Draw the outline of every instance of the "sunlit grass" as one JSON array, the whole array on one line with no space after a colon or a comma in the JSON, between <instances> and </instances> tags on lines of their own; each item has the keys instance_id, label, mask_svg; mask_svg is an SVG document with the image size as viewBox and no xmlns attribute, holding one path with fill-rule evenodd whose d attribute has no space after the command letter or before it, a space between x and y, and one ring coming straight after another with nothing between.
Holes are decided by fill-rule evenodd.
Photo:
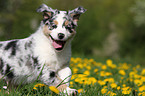
<instances>
[{"instance_id":1,"label":"sunlit grass","mask_svg":"<svg viewBox=\"0 0 145 96\"><path fill-rule=\"evenodd\" d=\"M104 63L100 62L96 62L94 59L90 59L84 58L86 59L78 58L71 58L70 66L72 70L73 74L70 83L70 87L73 88L77 89L80 95L81 94L83 96L145 96L145 68L141 68L143 67L139 65L134 65L126 63L115 63L111 60L109 59L103 62L106 62ZM4 86L6 84L1 81L0 89L0 95L5 94L4 96L12 95L19 96L21 95L26 96L41 96L45 95L52 96L57 96L59 92L54 86L51 86L49 87L43 84L35 82L35 83L23 86L23 87L18 90L12 90L8 95L8 90L3 89L2 86Z\"/></svg>"}]
</instances>

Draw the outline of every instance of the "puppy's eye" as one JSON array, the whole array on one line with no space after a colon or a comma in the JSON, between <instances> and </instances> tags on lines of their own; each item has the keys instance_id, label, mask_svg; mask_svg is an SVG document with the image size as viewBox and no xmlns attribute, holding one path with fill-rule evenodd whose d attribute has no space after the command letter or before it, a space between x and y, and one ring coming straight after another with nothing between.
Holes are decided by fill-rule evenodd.
<instances>
[{"instance_id":1,"label":"puppy's eye","mask_svg":"<svg viewBox=\"0 0 145 96\"><path fill-rule=\"evenodd\" d=\"M48 29L52 30L58 27L54 24L48 27L51 27Z\"/></svg>"},{"instance_id":2,"label":"puppy's eye","mask_svg":"<svg viewBox=\"0 0 145 96\"><path fill-rule=\"evenodd\" d=\"M71 34L73 31L74 30L70 28L72 27L66 26L65 27Z\"/></svg>"},{"instance_id":3,"label":"puppy's eye","mask_svg":"<svg viewBox=\"0 0 145 96\"><path fill-rule=\"evenodd\" d=\"M52 25L52 28L57 28L57 26L56 25Z\"/></svg>"}]
</instances>

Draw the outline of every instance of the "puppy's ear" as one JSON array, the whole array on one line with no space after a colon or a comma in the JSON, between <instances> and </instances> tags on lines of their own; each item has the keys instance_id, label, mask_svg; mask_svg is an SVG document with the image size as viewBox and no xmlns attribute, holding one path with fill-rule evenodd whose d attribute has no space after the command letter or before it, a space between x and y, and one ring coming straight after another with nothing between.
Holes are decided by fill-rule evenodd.
<instances>
[{"instance_id":1,"label":"puppy's ear","mask_svg":"<svg viewBox=\"0 0 145 96\"><path fill-rule=\"evenodd\" d=\"M70 13L70 15L73 19L74 22L77 26L77 22L79 19L80 15L86 12L86 9L81 6L80 6L76 8L75 9L68 12L69 15Z\"/></svg>"},{"instance_id":2,"label":"puppy's ear","mask_svg":"<svg viewBox=\"0 0 145 96\"><path fill-rule=\"evenodd\" d=\"M43 12L43 15L44 19L48 19L52 18L53 14L54 15L56 11L56 9L51 9L53 8L46 6L48 5L42 4L37 10L37 12Z\"/></svg>"}]
</instances>

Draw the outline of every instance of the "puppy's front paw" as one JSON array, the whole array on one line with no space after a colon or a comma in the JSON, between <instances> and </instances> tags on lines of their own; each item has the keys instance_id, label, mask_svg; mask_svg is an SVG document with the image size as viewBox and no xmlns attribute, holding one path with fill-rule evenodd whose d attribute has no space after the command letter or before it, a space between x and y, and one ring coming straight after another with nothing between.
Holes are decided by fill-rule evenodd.
<instances>
[{"instance_id":1,"label":"puppy's front paw","mask_svg":"<svg viewBox=\"0 0 145 96\"><path fill-rule=\"evenodd\" d=\"M68 85L65 84L63 84L58 87L56 88L61 92L60 96L61 95L65 96L63 95L68 96L68 95L71 96L76 96L78 92L76 89L72 89L66 86Z\"/></svg>"},{"instance_id":2,"label":"puppy's front paw","mask_svg":"<svg viewBox=\"0 0 145 96\"><path fill-rule=\"evenodd\" d=\"M72 89L68 87L67 87L65 91L64 89L64 93L70 96L76 96L78 92L76 89Z\"/></svg>"}]
</instances>

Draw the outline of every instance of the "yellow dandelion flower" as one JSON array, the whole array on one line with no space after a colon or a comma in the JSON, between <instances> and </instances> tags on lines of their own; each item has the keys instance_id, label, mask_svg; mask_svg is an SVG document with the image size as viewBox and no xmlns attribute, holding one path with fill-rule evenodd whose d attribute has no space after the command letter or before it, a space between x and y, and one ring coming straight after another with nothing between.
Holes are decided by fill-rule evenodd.
<instances>
[{"instance_id":1,"label":"yellow dandelion flower","mask_svg":"<svg viewBox=\"0 0 145 96\"><path fill-rule=\"evenodd\" d=\"M80 78L88 76L84 74L79 74L77 75L76 76L76 77L80 77Z\"/></svg>"},{"instance_id":2,"label":"yellow dandelion flower","mask_svg":"<svg viewBox=\"0 0 145 96\"><path fill-rule=\"evenodd\" d=\"M83 91L83 89L78 89L78 93L84 92Z\"/></svg>"},{"instance_id":3,"label":"yellow dandelion flower","mask_svg":"<svg viewBox=\"0 0 145 96\"><path fill-rule=\"evenodd\" d=\"M121 77L121 79L124 79L124 77Z\"/></svg>"},{"instance_id":4,"label":"yellow dandelion flower","mask_svg":"<svg viewBox=\"0 0 145 96\"><path fill-rule=\"evenodd\" d=\"M137 96L142 96L142 92L137 94L139 95Z\"/></svg>"},{"instance_id":5,"label":"yellow dandelion flower","mask_svg":"<svg viewBox=\"0 0 145 96\"><path fill-rule=\"evenodd\" d=\"M71 80L75 79L75 78L79 75L76 74L72 75Z\"/></svg>"},{"instance_id":6,"label":"yellow dandelion flower","mask_svg":"<svg viewBox=\"0 0 145 96\"><path fill-rule=\"evenodd\" d=\"M78 71L78 69L77 68L73 68L73 73L77 73Z\"/></svg>"},{"instance_id":7,"label":"yellow dandelion flower","mask_svg":"<svg viewBox=\"0 0 145 96\"><path fill-rule=\"evenodd\" d=\"M103 71L101 71L100 74L100 76L108 76L112 75L112 73Z\"/></svg>"},{"instance_id":8,"label":"yellow dandelion flower","mask_svg":"<svg viewBox=\"0 0 145 96\"><path fill-rule=\"evenodd\" d=\"M82 69L83 68L83 64L79 63L77 66Z\"/></svg>"},{"instance_id":9,"label":"yellow dandelion flower","mask_svg":"<svg viewBox=\"0 0 145 96\"><path fill-rule=\"evenodd\" d=\"M123 89L122 87L122 94L130 94L132 89L133 88L128 87L124 87Z\"/></svg>"},{"instance_id":10,"label":"yellow dandelion flower","mask_svg":"<svg viewBox=\"0 0 145 96\"><path fill-rule=\"evenodd\" d=\"M129 90L124 90L123 89L122 94L127 95L125 94L130 94L132 92Z\"/></svg>"},{"instance_id":11,"label":"yellow dandelion flower","mask_svg":"<svg viewBox=\"0 0 145 96\"><path fill-rule=\"evenodd\" d=\"M128 79L130 80L128 81L133 82L133 79L131 78Z\"/></svg>"},{"instance_id":12,"label":"yellow dandelion flower","mask_svg":"<svg viewBox=\"0 0 145 96\"><path fill-rule=\"evenodd\" d=\"M107 88L109 86L104 86L103 89Z\"/></svg>"},{"instance_id":13,"label":"yellow dandelion flower","mask_svg":"<svg viewBox=\"0 0 145 96\"><path fill-rule=\"evenodd\" d=\"M106 70L107 68L107 66L106 65L102 65L101 68L101 69Z\"/></svg>"},{"instance_id":14,"label":"yellow dandelion flower","mask_svg":"<svg viewBox=\"0 0 145 96\"><path fill-rule=\"evenodd\" d=\"M97 82L101 85L105 85L106 83L106 81L97 80L99 81Z\"/></svg>"},{"instance_id":15,"label":"yellow dandelion flower","mask_svg":"<svg viewBox=\"0 0 145 96\"><path fill-rule=\"evenodd\" d=\"M104 94L107 92L107 89L103 89L105 88L101 89L101 93Z\"/></svg>"},{"instance_id":16,"label":"yellow dandelion flower","mask_svg":"<svg viewBox=\"0 0 145 96\"><path fill-rule=\"evenodd\" d=\"M122 88L119 86L118 85L117 90L120 90Z\"/></svg>"},{"instance_id":17,"label":"yellow dandelion flower","mask_svg":"<svg viewBox=\"0 0 145 96\"><path fill-rule=\"evenodd\" d=\"M110 91L108 91L107 95L112 96L116 96L116 93L114 93Z\"/></svg>"},{"instance_id":18,"label":"yellow dandelion flower","mask_svg":"<svg viewBox=\"0 0 145 96\"><path fill-rule=\"evenodd\" d=\"M116 88L117 86L117 84L116 83L112 83L110 86L112 87L110 88Z\"/></svg>"},{"instance_id":19,"label":"yellow dandelion flower","mask_svg":"<svg viewBox=\"0 0 145 96\"><path fill-rule=\"evenodd\" d=\"M142 96L145 96L145 92L142 92Z\"/></svg>"},{"instance_id":20,"label":"yellow dandelion flower","mask_svg":"<svg viewBox=\"0 0 145 96\"><path fill-rule=\"evenodd\" d=\"M132 78L133 78L136 73L137 72L132 71L129 73L129 77Z\"/></svg>"},{"instance_id":21,"label":"yellow dandelion flower","mask_svg":"<svg viewBox=\"0 0 145 96\"><path fill-rule=\"evenodd\" d=\"M126 87L126 84L123 84L123 87Z\"/></svg>"},{"instance_id":22,"label":"yellow dandelion flower","mask_svg":"<svg viewBox=\"0 0 145 96\"><path fill-rule=\"evenodd\" d=\"M93 64L96 66L100 66L98 67L102 66L102 63L96 62Z\"/></svg>"},{"instance_id":23,"label":"yellow dandelion flower","mask_svg":"<svg viewBox=\"0 0 145 96\"><path fill-rule=\"evenodd\" d=\"M114 81L114 78L108 78L103 80L106 82L113 83L114 83L115 79Z\"/></svg>"},{"instance_id":24,"label":"yellow dandelion flower","mask_svg":"<svg viewBox=\"0 0 145 96\"><path fill-rule=\"evenodd\" d=\"M86 70L83 74L88 75L86 76L90 75L90 71Z\"/></svg>"},{"instance_id":25,"label":"yellow dandelion flower","mask_svg":"<svg viewBox=\"0 0 145 96\"><path fill-rule=\"evenodd\" d=\"M59 94L59 90L54 86L49 86L49 89L53 92L57 94Z\"/></svg>"},{"instance_id":26,"label":"yellow dandelion flower","mask_svg":"<svg viewBox=\"0 0 145 96\"><path fill-rule=\"evenodd\" d=\"M138 79L135 79L134 82L137 86L139 86L143 84L144 83L140 80Z\"/></svg>"},{"instance_id":27,"label":"yellow dandelion flower","mask_svg":"<svg viewBox=\"0 0 145 96\"><path fill-rule=\"evenodd\" d=\"M112 75L112 73L108 72L106 72L105 75L108 76Z\"/></svg>"},{"instance_id":28,"label":"yellow dandelion flower","mask_svg":"<svg viewBox=\"0 0 145 96\"><path fill-rule=\"evenodd\" d=\"M97 81L94 77L90 77L89 79L88 77L88 81L92 82L90 83L94 85Z\"/></svg>"},{"instance_id":29,"label":"yellow dandelion flower","mask_svg":"<svg viewBox=\"0 0 145 96\"><path fill-rule=\"evenodd\" d=\"M140 92L142 93L138 93L138 96L145 96L145 92Z\"/></svg>"},{"instance_id":30,"label":"yellow dandelion flower","mask_svg":"<svg viewBox=\"0 0 145 96\"><path fill-rule=\"evenodd\" d=\"M74 60L71 62L76 63L82 62L82 59L80 58L71 59Z\"/></svg>"},{"instance_id":31,"label":"yellow dandelion flower","mask_svg":"<svg viewBox=\"0 0 145 96\"><path fill-rule=\"evenodd\" d=\"M89 62L94 62L94 59L89 59Z\"/></svg>"},{"instance_id":32,"label":"yellow dandelion flower","mask_svg":"<svg viewBox=\"0 0 145 96\"><path fill-rule=\"evenodd\" d=\"M120 65L119 69L123 69L126 70L130 68L130 66L126 63L121 64L123 63L118 64Z\"/></svg>"},{"instance_id":33,"label":"yellow dandelion flower","mask_svg":"<svg viewBox=\"0 0 145 96\"><path fill-rule=\"evenodd\" d=\"M91 81L87 80L85 80L84 83L84 85L91 85Z\"/></svg>"},{"instance_id":34,"label":"yellow dandelion flower","mask_svg":"<svg viewBox=\"0 0 145 96\"><path fill-rule=\"evenodd\" d=\"M42 87L47 85L39 83L34 86L35 87Z\"/></svg>"},{"instance_id":35,"label":"yellow dandelion flower","mask_svg":"<svg viewBox=\"0 0 145 96\"><path fill-rule=\"evenodd\" d=\"M119 74L123 75L127 75L126 74L124 70L119 70Z\"/></svg>"},{"instance_id":36,"label":"yellow dandelion flower","mask_svg":"<svg viewBox=\"0 0 145 96\"><path fill-rule=\"evenodd\" d=\"M91 66L86 66L87 71L88 70L91 70Z\"/></svg>"},{"instance_id":37,"label":"yellow dandelion flower","mask_svg":"<svg viewBox=\"0 0 145 96\"><path fill-rule=\"evenodd\" d=\"M144 82L145 82L145 76L141 76L141 81Z\"/></svg>"},{"instance_id":38,"label":"yellow dandelion flower","mask_svg":"<svg viewBox=\"0 0 145 96\"><path fill-rule=\"evenodd\" d=\"M76 58L71 57L71 60L70 60L72 63L75 59Z\"/></svg>"},{"instance_id":39,"label":"yellow dandelion flower","mask_svg":"<svg viewBox=\"0 0 145 96\"><path fill-rule=\"evenodd\" d=\"M35 87L32 88L35 90L37 90L37 88Z\"/></svg>"},{"instance_id":40,"label":"yellow dandelion flower","mask_svg":"<svg viewBox=\"0 0 145 96\"><path fill-rule=\"evenodd\" d=\"M35 85L34 85L33 89L36 90L37 90L37 87L42 87L47 85L39 83Z\"/></svg>"},{"instance_id":41,"label":"yellow dandelion flower","mask_svg":"<svg viewBox=\"0 0 145 96\"><path fill-rule=\"evenodd\" d=\"M131 88L129 87L124 87L121 89L125 91L130 90L131 92Z\"/></svg>"},{"instance_id":42,"label":"yellow dandelion flower","mask_svg":"<svg viewBox=\"0 0 145 96\"><path fill-rule=\"evenodd\" d=\"M73 85L73 82L71 80L70 85Z\"/></svg>"},{"instance_id":43,"label":"yellow dandelion flower","mask_svg":"<svg viewBox=\"0 0 145 96\"><path fill-rule=\"evenodd\" d=\"M104 77L106 75L105 72L106 71L102 71L99 73L101 74L99 75Z\"/></svg>"},{"instance_id":44,"label":"yellow dandelion flower","mask_svg":"<svg viewBox=\"0 0 145 96\"><path fill-rule=\"evenodd\" d=\"M135 73L134 78L138 79L136 78L141 78L141 76L137 74L136 75Z\"/></svg>"},{"instance_id":45,"label":"yellow dandelion flower","mask_svg":"<svg viewBox=\"0 0 145 96\"><path fill-rule=\"evenodd\" d=\"M95 70L94 68L94 72L98 72L98 71L97 67Z\"/></svg>"},{"instance_id":46,"label":"yellow dandelion flower","mask_svg":"<svg viewBox=\"0 0 145 96\"><path fill-rule=\"evenodd\" d=\"M137 69L140 68L140 65L137 65L136 67Z\"/></svg>"},{"instance_id":47,"label":"yellow dandelion flower","mask_svg":"<svg viewBox=\"0 0 145 96\"><path fill-rule=\"evenodd\" d=\"M80 78L76 78L75 81L76 82L80 82L82 80Z\"/></svg>"},{"instance_id":48,"label":"yellow dandelion flower","mask_svg":"<svg viewBox=\"0 0 145 96\"><path fill-rule=\"evenodd\" d=\"M114 68L118 67L114 64L113 63L110 67L114 69Z\"/></svg>"},{"instance_id":49,"label":"yellow dandelion flower","mask_svg":"<svg viewBox=\"0 0 145 96\"><path fill-rule=\"evenodd\" d=\"M112 60L108 59L106 62L107 65L111 65L112 64Z\"/></svg>"},{"instance_id":50,"label":"yellow dandelion flower","mask_svg":"<svg viewBox=\"0 0 145 96\"><path fill-rule=\"evenodd\" d=\"M145 70L144 68L141 72L141 75L145 75Z\"/></svg>"},{"instance_id":51,"label":"yellow dandelion flower","mask_svg":"<svg viewBox=\"0 0 145 96\"><path fill-rule=\"evenodd\" d=\"M87 65L87 63L84 63L83 66L86 67Z\"/></svg>"},{"instance_id":52,"label":"yellow dandelion flower","mask_svg":"<svg viewBox=\"0 0 145 96\"><path fill-rule=\"evenodd\" d=\"M107 66L109 66L109 67L114 69L115 67L116 69L116 65L112 63L112 60L108 59L106 62Z\"/></svg>"},{"instance_id":53,"label":"yellow dandelion flower","mask_svg":"<svg viewBox=\"0 0 145 96\"><path fill-rule=\"evenodd\" d=\"M145 85L144 85L140 87L139 86L139 90L140 92L145 91Z\"/></svg>"}]
</instances>

